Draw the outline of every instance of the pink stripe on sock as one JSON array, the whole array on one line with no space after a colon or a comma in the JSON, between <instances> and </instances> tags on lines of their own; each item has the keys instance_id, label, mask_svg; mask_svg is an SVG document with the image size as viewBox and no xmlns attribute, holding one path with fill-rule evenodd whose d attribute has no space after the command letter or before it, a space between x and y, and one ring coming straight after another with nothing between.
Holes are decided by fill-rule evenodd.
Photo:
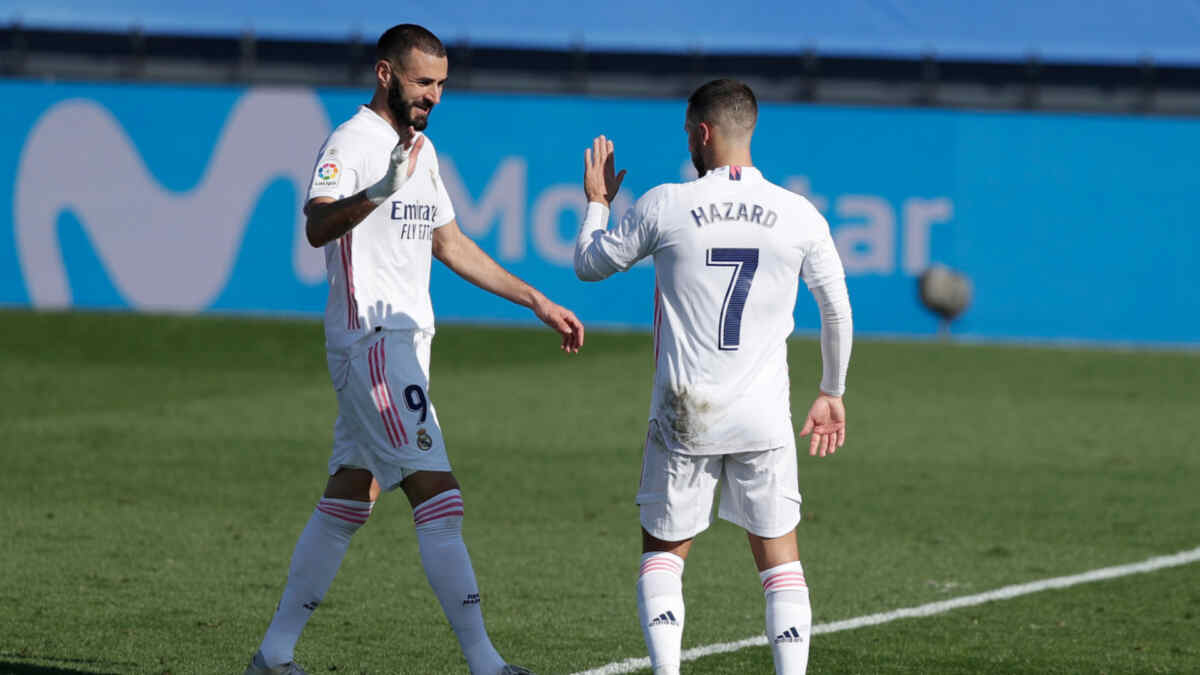
<instances>
[{"instance_id":1,"label":"pink stripe on sock","mask_svg":"<svg viewBox=\"0 0 1200 675\"><path fill-rule=\"evenodd\" d=\"M808 589L808 585L802 584L780 584L772 586L763 586L762 588L763 592L770 593L777 591L798 591Z\"/></svg>"},{"instance_id":2,"label":"pink stripe on sock","mask_svg":"<svg viewBox=\"0 0 1200 675\"><path fill-rule=\"evenodd\" d=\"M362 502L346 500L340 500L336 498L332 498L322 497L319 502L355 510L372 510L375 502L374 501ZM357 506L357 504L363 504L366 506Z\"/></svg>"},{"instance_id":3,"label":"pink stripe on sock","mask_svg":"<svg viewBox=\"0 0 1200 675\"><path fill-rule=\"evenodd\" d=\"M333 512L352 517L356 517L367 518L372 511L371 507L363 508L351 507L322 500L318 505L328 512L335 513Z\"/></svg>"},{"instance_id":4,"label":"pink stripe on sock","mask_svg":"<svg viewBox=\"0 0 1200 675\"><path fill-rule=\"evenodd\" d=\"M460 490L448 490L426 501L414 508L414 516L417 516L430 509L437 508L445 503L449 500L458 500L461 504L462 498Z\"/></svg>"},{"instance_id":5,"label":"pink stripe on sock","mask_svg":"<svg viewBox=\"0 0 1200 675\"><path fill-rule=\"evenodd\" d=\"M455 515L464 515L464 508L461 501L452 501L434 510L423 512L418 515L414 515L414 523L421 524L448 516Z\"/></svg>"},{"instance_id":6,"label":"pink stripe on sock","mask_svg":"<svg viewBox=\"0 0 1200 675\"><path fill-rule=\"evenodd\" d=\"M643 563L640 570L639 575L640 576L653 572L658 572L660 571L672 573L678 576L681 575L682 567L674 561L662 558L653 558Z\"/></svg>"},{"instance_id":7,"label":"pink stripe on sock","mask_svg":"<svg viewBox=\"0 0 1200 675\"><path fill-rule=\"evenodd\" d=\"M320 506L348 515L371 515L371 508L358 508L343 506L340 504L332 502L320 502Z\"/></svg>"},{"instance_id":8,"label":"pink stripe on sock","mask_svg":"<svg viewBox=\"0 0 1200 675\"><path fill-rule=\"evenodd\" d=\"M424 517L429 514L443 510L450 507L462 508L464 504L461 498L457 497L452 499L446 500L439 503L428 508L424 508L414 512L414 517Z\"/></svg>"},{"instance_id":9,"label":"pink stripe on sock","mask_svg":"<svg viewBox=\"0 0 1200 675\"><path fill-rule=\"evenodd\" d=\"M774 580L781 579L798 578L803 580L804 576L802 572L779 572L764 579L764 583L768 583Z\"/></svg>"},{"instance_id":10,"label":"pink stripe on sock","mask_svg":"<svg viewBox=\"0 0 1200 675\"><path fill-rule=\"evenodd\" d=\"M762 585L765 591L790 589L807 588L805 577L801 572L783 572L771 576L763 580Z\"/></svg>"},{"instance_id":11,"label":"pink stripe on sock","mask_svg":"<svg viewBox=\"0 0 1200 675\"><path fill-rule=\"evenodd\" d=\"M643 559L643 564L658 563L667 563L678 567L682 565L681 561L677 560L675 556L663 554L665 555L656 555Z\"/></svg>"},{"instance_id":12,"label":"pink stripe on sock","mask_svg":"<svg viewBox=\"0 0 1200 675\"><path fill-rule=\"evenodd\" d=\"M455 516L464 516L464 511L460 509L445 512L420 520L414 521L416 525L421 525L448 517Z\"/></svg>"},{"instance_id":13,"label":"pink stripe on sock","mask_svg":"<svg viewBox=\"0 0 1200 675\"><path fill-rule=\"evenodd\" d=\"M318 511L328 516L335 518L357 525L363 525L368 520L364 518L356 518L333 513L319 507L318 506Z\"/></svg>"},{"instance_id":14,"label":"pink stripe on sock","mask_svg":"<svg viewBox=\"0 0 1200 675\"><path fill-rule=\"evenodd\" d=\"M365 523L367 519L365 516L352 516L339 513L328 509L325 505L319 504L316 510L336 518L349 522L355 523L360 525Z\"/></svg>"}]
</instances>

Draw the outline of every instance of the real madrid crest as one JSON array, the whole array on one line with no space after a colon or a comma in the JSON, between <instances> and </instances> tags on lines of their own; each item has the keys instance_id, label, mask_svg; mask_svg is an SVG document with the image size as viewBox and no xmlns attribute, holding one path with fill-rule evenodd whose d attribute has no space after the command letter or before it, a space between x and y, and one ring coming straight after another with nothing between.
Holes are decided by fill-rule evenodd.
<instances>
[{"instance_id":1,"label":"real madrid crest","mask_svg":"<svg viewBox=\"0 0 1200 675\"><path fill-rule=\"evenodd\" d=\"M427 451L431 449L433 444L433 440L429 433L423 428L419 428L418 431L416 441L418 448L422 451Z\"/></svg>"}]
</instances>

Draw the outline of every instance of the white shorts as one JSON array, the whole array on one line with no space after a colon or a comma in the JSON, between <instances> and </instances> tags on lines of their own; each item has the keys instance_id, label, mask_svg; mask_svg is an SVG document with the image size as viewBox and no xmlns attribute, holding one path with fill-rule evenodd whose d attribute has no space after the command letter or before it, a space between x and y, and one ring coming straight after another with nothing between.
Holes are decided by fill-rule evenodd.
<instances>
[{"instance_id":1,"label":"white shorts","mask_svg":"<svg viewBox=\"0 0 1200 675\"><path fill-rule=\"evenodd\" d=\"M351 348L348 356L329 354L329 368L338 400L338 416L334 425L333 451L329 464L330 476L342 467L368 469L384 490L393 490L408 476L418 471L451 471L444 442L433 405L428 395L430 349L433 335L424 331L388 331L384 330L365 338Z\"/></svg>"},{"instance_id":2,"label":"white shorts","mask_svg":"<svg viewBox=\"0 0 1200 675\"><path fill-rule=\"evenodd\" d=\"M719 516L760 537L771 538L782 536L793 530L799 522L801 497L798 490L796 449L793 442L785 447L753 452L718 455L689 455L671 451L666 448L657 429L657 424L652 421L645 446L641 482L637 498L642 526L649 534L662 541L674 542L691 539L711 525L714 494L719 483L721 490Z\"/></svg>"}]
</instances>

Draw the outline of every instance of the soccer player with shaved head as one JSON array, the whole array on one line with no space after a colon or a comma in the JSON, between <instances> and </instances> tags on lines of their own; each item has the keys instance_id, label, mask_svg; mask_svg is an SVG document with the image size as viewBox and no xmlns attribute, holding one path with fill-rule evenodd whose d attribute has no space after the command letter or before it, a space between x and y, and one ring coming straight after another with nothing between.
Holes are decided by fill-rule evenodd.
<instances>
[{"instance_id":1,"label":"soccer player with shaved head","mask_svg":"<svg viewBox=\"0 0 1200 675\"><path fill-rule=\"evenodd\" d=\"M750 148L759 110L753 92L744 83L718 79L699 87L689 99L684 126L691 158L701 177L689 183L660 185L646 193L612 230L605 230L609 207L626 173L614 173L614 143L601 135L585 153L584 189L590 203L575 248L575 272L584 281L600 281L650 256L655 268L654 350L655 374L648 432L638 493L644 547L637 587L639 617L655 675L679 674L684 617L682 574L694 538L711 524L714 493L720 489L719 517L746 529L765 595L767 632L777 673L793 675L806 672L812 618L807 583L798 555L796 527L800 519L797 455L791 416L786 341L792 331L799 281L803 279L820 307L823 377L800 434L810 436L809 455L824 457L843 445L845 437L844 389L852 342L851 310L842 266L826 221L806 199L768 181L752 162Z\"/></svg>"},{"instance_id":2,"label":"soccer player with shaved head","mask_svg":"<svg viewBox=\"0 0 1200 675\"><path fill-rule=\"evenodd\" d=\"M295 547L282 600L245 674L303 674L292 653L305 624L328 590L355 532L367 521L379 494L400 487L411 505L424 573L454 631L472 675L513 675L529 671L505 662L490 641L482 619L480 594L461 532L466 503L449 464L439 420L428 394L430 353L435 325L428 284L433 257L478 287L526 307L561 335L561 349L576 353L583 343L584 328L573 314L502 268L461 232L441 177L434 145L424 133L447 80L448 62L445 48L434 34L419 26L404 23L387 30L378 41L375 66L376 85L372 99L332 133L319 152L305 208L308 242L324 250L330 288L325 317L327 362L338 404L326 488ZM397 664L407 672L427 672L421 663Z\"/></svg>"}]
</instances>

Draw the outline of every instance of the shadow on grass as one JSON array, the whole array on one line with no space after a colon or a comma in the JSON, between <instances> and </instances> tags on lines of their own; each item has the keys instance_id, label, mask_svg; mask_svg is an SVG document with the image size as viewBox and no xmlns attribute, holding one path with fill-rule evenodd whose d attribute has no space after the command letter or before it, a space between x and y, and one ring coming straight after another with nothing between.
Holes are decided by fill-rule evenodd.
<instances>
[{"instance_id":1,"label":"shadow on grass","mask_svg":"<svg viewBox=\"0 0 1200 675\"><path fill-rule=\"evenodd\" d=\"M133 667L134 663L117 663L100 660L28 655L15 653L0 653L0 675L76 675L80 674L95 675L117 675L117 671L112 671L107 669L120 666ZM69 667L36 665L17 661L9 661L13 658L57 663L67 665L90 666L107 670L77 670Z\"/></svg>"}]
</instances>

